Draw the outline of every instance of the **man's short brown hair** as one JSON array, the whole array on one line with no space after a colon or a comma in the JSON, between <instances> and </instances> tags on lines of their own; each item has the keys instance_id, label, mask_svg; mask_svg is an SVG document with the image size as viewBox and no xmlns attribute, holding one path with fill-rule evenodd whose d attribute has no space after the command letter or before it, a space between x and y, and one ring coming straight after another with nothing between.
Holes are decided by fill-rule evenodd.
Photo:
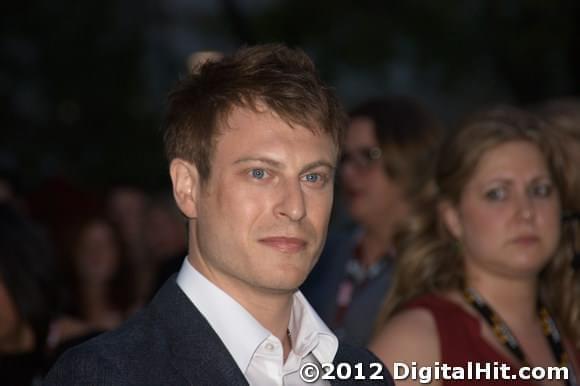
<instances>
[{"instance_id":1,"label":"man's short brown hair","mask_svg":"<svg viewBox=\"0 0 580 386\"><path fill-rule=\"evenodd\" d=\"M164 126L165 149L168 159L181 158L194 163L198 169L201 179L205 180L209 177L212 154L219 131L220 123L224 123L233 107L241 107L259 111L262 105L273 111L290 126L299 125L307 128L317 134L327 133L338 147L345 124L345 114L334 92L321 81L312 61L301 49L291 49L281 44L267 44L242 48L232 55L216 61L208 61L182 79L170 93L168 99L168 106Z\"/></svg>"}]
</instances>

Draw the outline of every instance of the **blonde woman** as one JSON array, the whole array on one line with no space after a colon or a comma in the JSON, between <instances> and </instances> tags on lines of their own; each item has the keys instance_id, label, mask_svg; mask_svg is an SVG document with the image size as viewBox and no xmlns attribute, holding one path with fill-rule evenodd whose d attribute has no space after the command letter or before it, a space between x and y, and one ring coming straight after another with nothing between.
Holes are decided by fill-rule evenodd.
<instances>
[{"instance_id":1,"label":"blonde woman","mask_svg":"<svg viewBox=\"0 0 580 386\"><path fill-rule=\"evenodd\" d=\"M474 115L449 136L443 145L437 165L433 189L403 240L393 288L379 318L379 332L369 347L393 370L396 362L403 363L410 369L430 368L433 374L444 365L466 369L462 377L467 378L468 362L510 367L509 375L515 374L517 379L501 380L492 384L528 385L547 384L574 385L580 371L578 350L580 341L580 272L573 271L571 245L560 219L570 200L565 181L566 163L543 121L528 113L513 108L501 107ZM568 381L528 381L518 378L517 370L523 366L567 366L570 376ZM485 384L491 380L440 380L433 380L432 385ZM397 380L397 385L418 384L421 380L417 377ZM393 374L404 373L405 367L400 364Z\"/></svg>"}]
</instances>

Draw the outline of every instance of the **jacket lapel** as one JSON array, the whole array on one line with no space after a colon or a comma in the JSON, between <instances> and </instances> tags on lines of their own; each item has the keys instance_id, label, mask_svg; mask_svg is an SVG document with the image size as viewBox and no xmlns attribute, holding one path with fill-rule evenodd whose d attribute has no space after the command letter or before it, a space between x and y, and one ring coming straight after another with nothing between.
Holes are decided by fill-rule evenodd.
<instances>
[{"instance_id":1,"label":"jacket lapel","mask_svg":"<svg viewBox=\"0 0 580 386\"><path fill-rule=\"evenodd\" d=\"M175 368L187 381L190 385L247 386L248 382L221 340L206 320L177 285L174 274L159 291L151 303L151 308L154 327L160 329L165 337L169 350L172 354L172 361ZM365 375L373 373L368 364L381 361L368 351L340 344L333 362L336 367L340 363L349 362L353 367L355 363L363 362L365 367ZM382 369L383 381L366 381L361 383L351 380L342 381L338 380L333 381L331 385L349 385L370 384L393 385L392 380L386 369Z\"/></svg>"},{"instance_id":2,"label":"jacket lapel","mask_svg":"<svg viewBox=\"0 0 580 386\"><path fill-rule=\"evenodd\" d=\"M174 276L170 278L156 295L151 304L167 339L168 346L173 355L173 363L175 367L188 381L192 385L208 384L215 385L248 385L247 381L221 340L206 320L177 285Z\"/></svg>"}]
</instances>

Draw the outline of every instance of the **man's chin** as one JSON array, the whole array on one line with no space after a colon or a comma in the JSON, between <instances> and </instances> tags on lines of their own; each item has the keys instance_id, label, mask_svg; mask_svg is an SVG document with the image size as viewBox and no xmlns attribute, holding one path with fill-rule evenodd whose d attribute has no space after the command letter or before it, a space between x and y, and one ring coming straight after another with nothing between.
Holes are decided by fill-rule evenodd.
<instances>
[{"instance_id":1,"label":"man's chin","mask_svg":"<svg viewBox=\"0 0 580 386\"><path fill-rule=\"evenodd\" d=\"M268 288L272 292L282 294L292 294L297 291L302 284L306 279L306 275L296 275L286 274L286 275L279 277L278 276L279 280L272 280L264 286Z\"/></svg>"},{"instance_id":2,"label":"man's chin","mask_svg":"<svg viewBox=\"0 0 580 386\"><path fill-rule=\"evenodd\" d=\"M292 288L277 286L279 287L272 286L271 287L265 288L266 292L273 294L271 295L288 296L292 296L297 290L298 292L298 287L292 287Z\"/></svg>"}]
</instances>

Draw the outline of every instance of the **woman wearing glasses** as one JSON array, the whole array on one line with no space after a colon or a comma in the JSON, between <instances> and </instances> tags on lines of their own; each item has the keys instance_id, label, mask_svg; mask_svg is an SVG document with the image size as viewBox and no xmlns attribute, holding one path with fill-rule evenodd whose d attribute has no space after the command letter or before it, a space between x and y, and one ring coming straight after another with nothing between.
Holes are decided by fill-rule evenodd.
<instances>
[{"instance_id":1,"label":"woman wearing glasses","mask_svg":"<svg viewBox=\"0 0 580 386\"><path fill-rule=\"evenodd\" d=\"M392 371L396 362L412 367L431 369L433 375L436 367L463 368L454 373L460 378L433 380L433 384L578 385L580 330L580 273L572 268L572 247L566 224L562 225L562 213L570 204L565 161L546 124L531 114L512 108L502 107L476 114L462 124L442 145L435 173L435 188L413 220L402 242L392 290L379 319L383 327L370 346ZM524 380L517 371L523 366L546 368L550 366L568 367L568 381ZM466 379L470 362L475 366L510 367L508 373L482 373L480 380ZM420 384L420 379L397 380L399 385Z\"/></svg>"},{"instance_id":2,"label":"woman wearing glasses","mask_svg":"<svg viewBox=\"0 0 580 386\"><path fill-rule=\"evenodd\" d=\"M340 338L355 345L366 345L371 334L375 316L389 287L393 261L396 254L393 244L394 235L408 215L415 195L420 189L418 182L423 180L423 175L430 172L430 166L442 129L438 120L420 104L411 98L394 96L370 99L350 112L351 119L345 135L338 173L347 212L355 225L350 229L329 236L325 249L317 266L302 289L327 324L332 327Z\"/></svg>"}]
</instances>

